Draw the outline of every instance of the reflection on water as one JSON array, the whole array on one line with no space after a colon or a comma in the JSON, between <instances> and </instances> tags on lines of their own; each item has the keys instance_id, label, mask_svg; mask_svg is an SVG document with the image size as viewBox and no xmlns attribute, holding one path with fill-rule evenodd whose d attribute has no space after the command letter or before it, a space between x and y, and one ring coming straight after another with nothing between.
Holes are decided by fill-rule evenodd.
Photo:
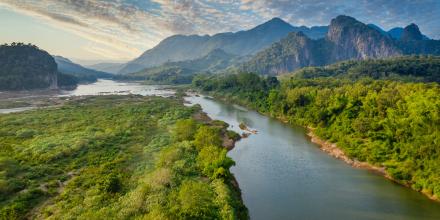
<instances>
[{"instance_id":1,"label":"reflection on water","mask_svg":"<svg viewBox=\"0 0 440 220\"><path fill-rule=\"evenodd\" d=\"M164 86L154 85L143 85L138 83L128 82L118 82L110 80L104 80L100 79L98 82L90 84L80 85L74 90L70 91L61 91L61 96L71 96L94 95L106 95L115 94L124 95L131 94L146 95L144 96L150 95L165 96L165 97L173 95L175 91L167 89L164 89Z\"/></svg>"},{"instance_id":2,"label":"reflection on water","mask_svg":"<svg viewBox=\"0 0 440 220\"><path fill-rule=\"evenodd\" d=\"M0 100L15 100L19 99L33 102L39 99L44 99L56 97L82 96L89 95L123 95L134 94L148 96L153 96L151 95L167 97L171 96L175 93L173 90L167 89L163 86L157 85L141 85L140 83L128 82L119 82L111 80L105 80L100 79L96 83L79 85L76 89L71 91L59 90L22 91L20 92L5 92L0 94ZM18 112L34 109L36 107L23 107L19 108L0 109L0 114Z\"/></svg>"},{"instance_id":3,"label":"reflection on water","mask_svg":"<svg viewBox=\"0 0 440 220\"><path fill-rule=\"evenodd\" d=\"M243 121L253 129L258 130L258 134L252 134L247 138L237 142L236 147L228 154L236 161L236 165L231 169L238 181L245 204L249 208L251 219L384 219L388 220L413 219L440 219L440 204L432 201L419 193L393 183L382 177L365 170L353 168L341 161L327 155L308 139L303 128L299 127L292 127L252 111L247 111L240 107L201 97L188 97L187 101L196 104L200 104L205 112L212 118L225 121L231 125L231 129L241 133L238 124Z\"/></svg>"}]
</instances>

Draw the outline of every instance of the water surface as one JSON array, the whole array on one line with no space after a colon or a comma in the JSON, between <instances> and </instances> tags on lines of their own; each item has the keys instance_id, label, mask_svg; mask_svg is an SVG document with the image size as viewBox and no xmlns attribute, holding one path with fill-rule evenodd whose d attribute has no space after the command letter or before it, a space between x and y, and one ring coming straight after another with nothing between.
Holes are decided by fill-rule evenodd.
<instances>
[{"instance_id":1,"label":"water surface","mask_svg":"<svg viewBox=\"0 0 440 220\"><path fill-rule=\"evenodd\" d=\"M258 130L258 134L253 134L247 138L237 142L236 147L228 153L236 162L236 166L231 168L240 186L244 203L248 207L251 219L348 219L384 219L388 220L425 219L440 219L440 203L434 202L419 193L393 183L380 176L365 170L353 168L339 160L331 157L322 151L306 137L304 129L300 127L290 126L239 106L225 103L208 98L192 96L186 99L195 104L200 104L205 112L212 118L225 121L231 125L230 129L242 133L238 126L241 121L247 124L250 128ZM78 86L77 90L57 92L54 96L129 94L171 96L174 92L170 90L164 90L164 86L152 86L106 80L100 80L96 83Z\"/></svg>"},{"instance_id":2,"label":"water surface","mask_svg":"<svg viewBox=\"0 0 440 220\"><path fill-rule=\"evenodd\" d=\"M312 143L306 135L306 131L300 127L290 126L252 111L231 104L227 104L208 98L192 96L186 99L192 103L200 104L205 112L212 118L225 121L231 125L231 129L241 133L238 124L243 122L253 129L258 130L258 134L254 134L238 142L233 150L228 155L236 161L236 165L231 170L234 174L239 184L244 202L248 208L252 219L380 219L391 220L420 219L440 219L440 203L434 202L419 193L396 184L367 170L353 168L341 161L329 156L320 150L316 144Z\"/></svg>"},{"instance_id":3,"label":"water surface","mask_svg":"<svg viewBox=\"0 0 440 220\"><path fill-rule=\"evenodd\" d=\"M59 96L72 96L95 95L120 95L135 94L147 96L155 95L158 96L162 96L166 97L175 94L174 90L166 89L166 86L158 85L143 85L139 83L127 82L121 82L110 80L99 79L96 83L88 84L80 84L75 90L69 91L61 91Z\"/></svg>"}]
</instances>

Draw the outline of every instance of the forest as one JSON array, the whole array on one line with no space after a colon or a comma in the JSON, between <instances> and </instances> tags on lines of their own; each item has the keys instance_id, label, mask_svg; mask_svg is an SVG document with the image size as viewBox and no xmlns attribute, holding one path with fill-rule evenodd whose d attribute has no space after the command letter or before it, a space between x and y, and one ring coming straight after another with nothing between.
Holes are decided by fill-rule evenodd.
<instances>
[{"instance_id":1,"label":"forest","mask_svg":"<svg viewBox=\"0 0 440 220\"><path fill-rule=\"evenodd\" d=\"M193 81L193 87L206 93L253 108L260 112L293 124L297 124L313 128L315 134L324 139L335 143L351 158L385 168L387 174L400 183L422 192L435 199L440 199L440 116L439 57L403 57L373 61L348 61L325 67L303 69L279 79L272 77L264 77L251 73L241 73L236 75L218 76L198 75Z\"/></svg>"},{"instance_id":2,"label":"forest","mask_svg":"<svg viewBox=\"0 0 440 220\"><path fill-rule=\"evenodd\" d=\"M239 139L238 134L226 130L227 124L221 121L203 120L196 116L201 114L200 106L185 107L180 99L174 98L131 96L111 96L85 97L71 101L64 105L19 113L0 115L0 144L0 219L196 219L248 219L247 210L241 200L240 192L229 169L235 162L226 155L227 150L223 145L224 140Z\"/></svg>"}]
</instances>

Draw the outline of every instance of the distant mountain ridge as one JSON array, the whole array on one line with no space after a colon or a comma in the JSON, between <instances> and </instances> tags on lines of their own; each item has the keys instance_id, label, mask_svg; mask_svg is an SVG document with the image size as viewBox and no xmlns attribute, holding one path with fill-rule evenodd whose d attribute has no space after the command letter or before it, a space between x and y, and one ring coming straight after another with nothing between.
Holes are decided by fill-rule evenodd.
<instances>
[{"instance_id":1,"label":"distant mountain ridge","mask_svg":"<svg viewBox=\"0 0 440 220\"><path fill-rule=\"evenodd\" d=\"M98 71L105 72L109 73L116 74L123 68L125 64L123 63L96 63L98 64L88 65L84 67L89 68Z\"/></svg>"},{"instance_id":2,"label":"distant mountain ridge","mask_svg":"<svg viewBox=\"0 0 440 220\"><path fill-rule=\"evenodd\" d=\"M398 56L409 54L432 54L436 55L440 54L440 41L436 40L427 40L421 33L416 25L412 24L404 28L399 39L395 39L375 25L367 25L351 17L342 15L332 20L325 39L312 40L303 34L290 34L279 42L275 43L268 48L258 53L249 61L244 63L238 67L239 71L257 72L261 74L276 75L287 73L302 67L309 66L321 66L345 60L363 60L373 58L382 58Z\"/></svg>"},{"instance_id":3,"label":"distant mountain ridge","mask_svg":"<svg viewBox=\"0 0 440 220\"><path fill-rule=\"evenodd\" d=\"M293 26L279 18L274 18L249 30L233 33L229 32L216 34L212 36L204 35L206 36L192 35L187 36L181 35L176 35L166 38L155 47L145 52L139 57L125 65L118 73L125 74L139 71L146 68L162 65L167 62L173 62L198 59L206 55L216 49L220 49L229 54L236 56L241 56L252 55L278 41L286 36L291 32L297 32L301 31L305 34L314 39L323 37L327 31L327 27L323 26L319 26L310 28L304 26L298 27Z\"/></svg>"},{"instance_id":4,"label":"distant mountain ridge","mask_svg":"<svg viewBox=\"0 0 440 220\"><path fill-rule=\"evenodd\" d=\"M214 73L218 71L223 70L241 60L239 57L227 53L220 49L215 49L203 57L198 59L174 62L168 62L156 67L145 68L141 71L124 75L117 75L115 79L123 79L146 80L153 81L157 83L170 84L168 83L178 84L191 83L193 75L200 73Z\"/></svg>"},{"instance_id":5,"label":"distant mountain ridge","mask_svg":"<svg viewBox=\"0 0 440 220\"><path fill-rule=\"evenodd\" d=\"M297 27L293 26L279 18L274 18L249 30L232 33L221 33L210 36L188 35L176 35L166 38L155 47L145 52L139 57L119 67L119 74L137 73L141 72L146 73L156 69L163 74L167 74L167 69L175 71L180 68L170 68L170 64L177 62L183 62L201 59L214 50L219 49L234 57L250 61L242 65L232 64L242 67L238 70L254 71L272 74L281 74L304 66L329 64L343 60L352 59L382 58L407 54L438 54L437 41L430 39L421 33L416 25L403 28L399 27L386 31L374 24L364 24L349 16L339 16L332 20L329 26L321 26L309 27L303 26ZM289 34L293 32L302 34ZM192 70L184 72L195 72ZM293 38L288 40L284 38ZM414 40L405 40L409 38Z\"/></svg>"},{"instance_id":6,"label":"distant mountain ridge","mask_svg":"<svg viewBox=\"0 0 440 220\"><path fill-rule=\"evenodd\" d=\"M97 80L97 78L110 78L114 75L108 73L87 68L75 63L74 63L70 60L64 57L60 56L53 56L58 66L58 71L62 73L72 75L76 77L82 82L93 82Z\"/></svg>"}]
</instances>

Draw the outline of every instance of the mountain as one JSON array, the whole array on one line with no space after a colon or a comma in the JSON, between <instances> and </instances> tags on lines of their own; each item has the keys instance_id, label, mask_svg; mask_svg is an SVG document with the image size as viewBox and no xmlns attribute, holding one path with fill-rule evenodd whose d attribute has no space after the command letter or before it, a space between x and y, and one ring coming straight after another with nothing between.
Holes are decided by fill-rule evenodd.
<instances>
[{"instance_id":1,"label":"mountain","mask_svg":"<svg viewBox=\"0 0 440 220\"><path fill-rule=\"evenodd\" d=\"M329 52L322 52L330 49L325 47L327 46L324 39L314 40L311 39L301 32L298 33L292 32L285 38L278 42L273 44L272 46L261 52L256 54L252 59L239 67L241 71L248 72L268 73L275 74L287 72L306 66L317 66L326 64L326 57L323 57Z\"/></svg>"},{"instance_id":2,"label":"mountain","mask_svg":"<svg viewBox=\"0 0 440 220\"><path fill-rule=\"evenodd\" d=\"M276 75L288 72L306 66L319 66L342 60L351 59L382 58L381 57L395 56L400 54L399 49L394 46L391 40L375 28L364 24L348 16L339 16L332 20L325 38L316 40L311 39L303 34L290 34L284 39L274 44L267 49L262 51L249 61L241 65L240 69L245 71Z\"/></svg>"},{"instance_id":3,"label":"mountain","mask_svg":"<svg viewBox=\"0 0 440 220\"><path fill-rule=\"evenodd\" d=\"M389 35L389 36L396 40L401 40L402 35L404 31L404 28L400 27L396 27L391 29L387 32ZM422 38L424 38L421 40L431 40L430 38L425 35L422 34Z\"/></svg>"},{"instance_id":4,"label":"mountain","mask_svg":"<svg viewBox=\"0 0 440 220\"><path fill-rule=\"evenodd\" d=\"M440 40L436 40L428 39L421 33L417 25L411 24L403 29L400 40L396 42L405 54L427 54L440 55Z\"/></svg>"},{"instance_id":5,"label":"mountain","mask_svg":"<svg viewBox=\"0 0 440 220\"><path fill-rule=\"evenodd\" d=\"M58 66L58 70L59 72L77 77L80 82L94 82L99 78L110 78L114 75L108 73L94 70L87 68L84 67L78 64L74 63L68 59L61 56L53 56Z\"/></svg>"},{"instance_id":6,"label":"mountain","mask_svg":"<svg viewBox=\"0 0 440 220\"><path fill-rule=\"evenodd\" d=\"M274 18L249 30L233 33L229 32L216 34L212 36L204 35L206 36L192 35L187 36L181 35L176 35L166 38L155 47L145 52L139 57L125 65L118 73L125 74L139 71L145 68L157 66L161 65L167 62L171 62L191 60L197 59L205 56L215 49L220 49L229 54L237 56L243 56L252 55L278 41L286 36L291 32L297 32L301 31L305 34L314 39L323 38L327 30L327 26L319 26L310 28L303 26L299 27L295 27L291 25L279 18Z\"/></svg>"},{"instance_id":7,"label":"mountain","mask_svg":"<svg viewBox=\"0 0 440 220\"><path fill-rule=\"evenodd\" d=\"M256 54L251 60L240 65L238 69L242 71L255 72L263 74L276 75L286 73L305 66L321 66L345 60L363 60L373 58L382 58L400 56L406 54L432 54L436 55L440 54L440 41L425 39L415 24L411 24L402 31L400 40L393 39L389 34L378 27L374 25L367 25L358 21L351 17L342 15L332 19L325 38L316 40L308 38L305 34L290 34L285 38L266 49Z\"/></svg>"},{"instance_id":8,"label":"mountain","mask_svg":"<svg viewBox=\"0 0 440 220\"><path fill-rule=\"evenodd\" d=\"M0 45L0 90L17 90L40 89L50 88L55 89L57 88L57 79L58 75L57 70L57 64L51 55L45 51L44 51L33 45L27 45L20 43L13 43L10 45Z\"/></svg>"},{"instance_id":9,"label":"mountain","mask_svg":"<svg viewBox=\"0 0 440 220\"><path fill-rule=\"evenodd\" d=\"M381 58L400 55L401 51L394 45L391 39L376 29L362 23L351 17L342 15L332 19L326 38L327 43L333 46L328 62L333 62L342 60L353 59Z\"/></svg>"},{"instance_id":10,"label":"mountain","mask_svg":"<svg viewBox=\"0 0 440 220\"><path fill-rule=\"evenodd\" d=\"M396 27L391 29L386 33L390 34L388 35L394 39L399 40L400 40L403 30L404 29L400 27Z\"/></svg>"},{"instance_id":11,"label":"mountain","mask_svg":"<svg viewBox=\"0 0 440 220\"><path fill-rule=\"evenodd\" d=\"M105 72L109 73L116 74L124 67L124 64L122 63L96 63L98 64L89 65L85 67L98 71Z\"/></svg>"},{"instance_id":12,"label":"mountain","mask_svg":"<svg viewBox=\"0 0 440 220\"><path fill-rule=\"evenodd\" d=\"M375 29L380 32L380 33L384 35L388 35L389 33L384 30L380 27L374 24L368 24L366 25L374 29Z\"/></svg>"},{"instance_id":13,"label":"mountain","mask_svg":"<svg viewBox=\"0 0 440 220\"><path fill-rule=\"evenodd\" d=\"M158 83L163 83L167 84L171 83L175 84L190 83L194 75L198 73L211 73L223 70L237 62L241 59L234 55L227 53L220 49L215 49L203 57L198 59L175 62L168 62L159 66L147 68L141 71L124 75L117 75L116 78L121 79L149 80Z\"/></svg>"},{"instance_id":14,"label":"mountain","mask_svg":"<svg viewBox=\"0 0 440 220\"><path fill-rule=\"evenodd\" d=\"M403 29L400 40L405 41L418 41L423 40L423 36L418 27L416 24L412 23Z\"/></svg>"}]
</instances>

